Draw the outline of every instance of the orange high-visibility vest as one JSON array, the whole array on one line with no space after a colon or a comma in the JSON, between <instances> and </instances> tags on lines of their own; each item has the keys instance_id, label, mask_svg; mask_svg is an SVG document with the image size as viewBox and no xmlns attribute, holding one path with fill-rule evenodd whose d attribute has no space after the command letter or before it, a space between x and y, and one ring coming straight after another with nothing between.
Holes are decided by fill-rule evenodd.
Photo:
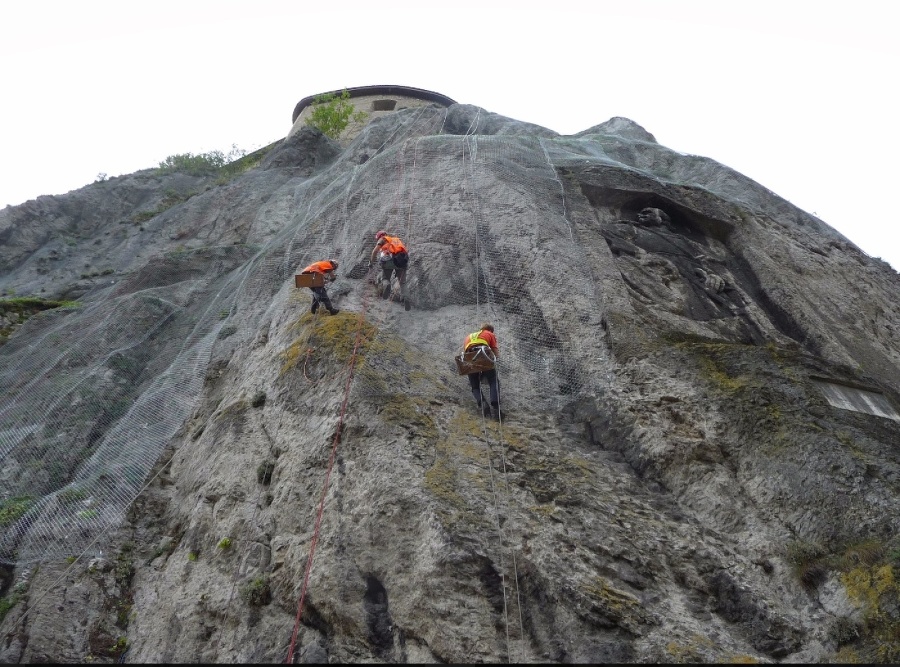
<instances>
[{"instance_id":1,"label":"orange high-visibility vest","mask_svg":"<svg viewBox=\"0 0 900 667\"><path fill-rule=\"evenodd\" d=\"M383 238L385 242L382 246L382 250L390 253L393 255L402 252L407 252L406 247L398 237L393 237L385 235Z\"/></svg>"},{"instance_id":2,"label":"orange high-visibility vest","mask_svg":"<svg viewBox=\"0 0 900 667\"><path fill-rule=\"evenodd\" d=\"M319 273L324 274L335 270L334 266L330 260L325 260L323 261L315 262L301 271L301 273Z\"/></svg>"}]
</instances>

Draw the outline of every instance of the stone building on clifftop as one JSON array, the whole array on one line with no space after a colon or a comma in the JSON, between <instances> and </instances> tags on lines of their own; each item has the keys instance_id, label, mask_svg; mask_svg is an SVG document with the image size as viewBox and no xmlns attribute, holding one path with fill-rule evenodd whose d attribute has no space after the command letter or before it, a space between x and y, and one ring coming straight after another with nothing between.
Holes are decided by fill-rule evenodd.
<instances>
[{"instance_id":1,"label":"stone building on clifftop","mask_svg":"<svg viewBox=\"0 0 900 667\"><path fill-rule=\"evenodd\" d=\"M436 92L407 86L393 85L373 85L346 88L350 95L349 102L354 106L354 112L362 111L367 115L363 121L352 120L340 137L342 143L354 138L368 122L376 118L409 108L416 108L435 103L445 107L456 104L455 100ZM288 134L289 138L305 125L312 111L315 98L320 95L331 95L340 96L344 89L304 97L298 102L293 111L291 129Z\"/></svg>"}]
</instances>

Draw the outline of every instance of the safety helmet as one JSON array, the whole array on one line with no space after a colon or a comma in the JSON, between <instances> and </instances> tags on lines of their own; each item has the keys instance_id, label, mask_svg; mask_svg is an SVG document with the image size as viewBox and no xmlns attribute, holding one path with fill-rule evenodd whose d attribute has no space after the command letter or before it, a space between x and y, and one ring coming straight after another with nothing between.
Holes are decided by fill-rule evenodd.
<instances>
[{"instance_id":1,"label":"safety helmet","mask_svg":"<svg viewBox=\"0 0 900 667\"><path fill-rule=\"evenodd\" d=\"M334 269L336 269L338 268L338 264L337 260L333 259L329 259L330 263L333 265Z\"/></svg>"},{"instance_id":2,"label":"safety helmet","mask_svg":"<svg viewBox=\"0 0 900 667\"><path fill-rule=\"evenodd\" d=\"M385 236L386 236L386 231L382 230L379 230L375 235L375 239L376 241L380 239Z\"/></svg>"}]
</instances>

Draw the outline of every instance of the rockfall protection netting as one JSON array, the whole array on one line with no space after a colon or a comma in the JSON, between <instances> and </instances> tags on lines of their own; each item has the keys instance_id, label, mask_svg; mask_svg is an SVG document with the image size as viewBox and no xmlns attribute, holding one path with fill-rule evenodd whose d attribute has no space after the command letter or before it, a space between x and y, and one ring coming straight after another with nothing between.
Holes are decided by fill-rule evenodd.
<instances>
[{"instance_id":1,"label":"rockfall protection netting","mask_svg":"<svg viewBox=\"0 0 900 667\"><path fill-rule=\"evenodd\" d=\"M367 339L352 387L351 400L364 397L380 400L396 394L472 403L465 377L458 376L453 360L465 336L485 320L494 323L500 344L501 404L524 410L552 410L583 395L596 393L608 378L578 369L601 367L605 359L596 287L574 229L554 159L592 159L592 149L574 150L573 140L477 134L479 113L465 134L446 134L447 111L431 106L400 114L396 123L371 123L329 168L314 177L291 182L279 195L290 200L291 215L277 233L260 246L238 245L184 250L150 260L145 267L74 308L45 312L32 318L0 351L0 561L26 563L85 553L98 536L117 524L144 484L166 445L197 408L215 346L230 337L229 345L249 344L266 315L276 311L292 293L308 299L309 290L294 290L293 275L306 264L331 257L341 260L340 279L328 288L339 309L356 298L374 332ZM379 228L401 237L410 249L407 289L412 311L375 295L376 270L365 267ZM597 331L597 336L575 335L574 321Z\"/></svg>"},{"instance_id":2,"label":"rockfall protection netting","mask_svg":"<svg viewBox=\"0 0 900 667\"><path fill-rule=\"evenodd\" d=\"M546 140L528 137L470 135L426 136L411 139L378 157L393 167L395 178L370 170L356 180L357 192L380 192L370 198L387 206L380 210L367 206L345 214L350 229L384 229L404 240L412 254L406 289L414 310L432 313L433 320L410 330L397 302L385 312L379 307L377 293L372 297L377 334L370 340L353 385L353 396L362 394L382 400L397 392L425 397L458 397L462 386L465 400L470 401L466 378L458 375L453 360L467 335L487 321L495 326L500 348L501 403L527 409L553 410L582 393L593 393L600 378L583 375L578 369L605 359L598 301L588 265L567 214L563 188L544 145ZM572 321L594 323L596 335L588 337L570 335ZM394 277L391 300L402 298ZM368 278L381 279L377 267ZM402 379L400 384L385 378Z\"/></svg>"}]
</instances>

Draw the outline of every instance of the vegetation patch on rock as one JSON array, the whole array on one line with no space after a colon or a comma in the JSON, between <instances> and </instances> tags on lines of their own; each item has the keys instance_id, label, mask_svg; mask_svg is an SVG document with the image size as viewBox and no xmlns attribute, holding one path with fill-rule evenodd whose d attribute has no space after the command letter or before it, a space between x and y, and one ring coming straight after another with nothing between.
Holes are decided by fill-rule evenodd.
<instances>
[{"instance_id":1,"label":"vegetation patch on rock","mask_svg":"<svg viewBox=\"0 0 900 667\"><path fill-rule=\"evenodd\" d=\"M64 301L50 300L34 297L19 297L13 298L0 299L0 345L4 344L14 330L35 314L46 310L65 307L75 307L79 305L77 301Z\"/></svg>"},{"instance_id":2,"label":"vegetation patch on rock","mask_svg":"<svg viewBox=\"0 0 900 667\"><path fill-rule=\"evenodd\" d=\"M851 602L860 610L860 621L840 617L831 624L830 635L839 648L834 662L897 663L900 658L900 585L897 580L897 566L900 562L900 545L896 544L890 547L878 540L871 539L832 551L814 543L804 542L791 543L786 549L787 559L794 565L796 574L807 588L815 589L834 573L843 585Z\"/></svg>"}]
</instances>

